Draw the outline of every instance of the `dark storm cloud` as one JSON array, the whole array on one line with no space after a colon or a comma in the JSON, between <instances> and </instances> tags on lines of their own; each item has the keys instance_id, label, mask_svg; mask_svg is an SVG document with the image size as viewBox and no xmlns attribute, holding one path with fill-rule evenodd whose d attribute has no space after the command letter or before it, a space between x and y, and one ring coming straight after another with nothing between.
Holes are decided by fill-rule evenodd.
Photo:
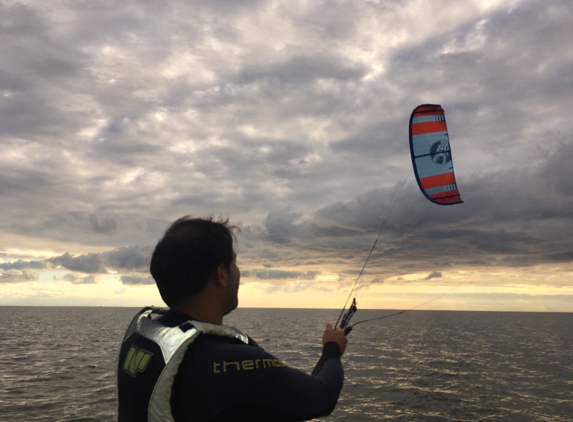
<instances>
[{"instance_id":1,"label":"dark storm cloud","mask_svg":"<svg viewBox=\"0 0 573 422\"><path fill-rule=\"evenodd\" d=\"M326 255L349 258L354 254L360 257L359 244L365 253L375 238L376 227L381 224L381 236L371 264L376 265L378 255L382 261L400 259L405 264L411 262L418 268L430 268L438 263L443 266L463 265L508 266L514 267L568 261L573 243L573 196L563 195L563 190L558 181L566 180L570 169L562 169L563 180L552 173L568 159L573 144L560 144L555 151L539 154L537 162L525 168L486 174L465 174L460 183L464 204L443 207L428 203L412 180L403 190L400 183L394 188L372 190L347 202L341 202L319 209L312 219L301 220L301 214L288 209L269 213L265 223L266 232L260 234L260 239L281 244L288 240L290 244L307 251L317 250Z\"/></svg>"}]
</instances>

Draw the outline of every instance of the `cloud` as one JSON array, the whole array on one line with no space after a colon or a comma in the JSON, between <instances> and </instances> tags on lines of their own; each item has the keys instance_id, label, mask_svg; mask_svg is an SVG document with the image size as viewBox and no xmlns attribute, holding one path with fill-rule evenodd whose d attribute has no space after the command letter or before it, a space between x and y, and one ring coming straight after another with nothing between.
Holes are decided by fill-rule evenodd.
<instances>
[{"instance_id":1,"label":"cloud","mask_svg":"<svg viewBox=\"0 0 573 422\"><path fill-rule=\"evenodd\" d=\"M57 257L47 259L46 262L56 267L60 266L69 270L87 273L89 274L106 273L108 269L119 270L144 270L148 269L153 248L145 246L132 246L119 248L103 253L91 253L77 256L67 253Z\"/></svg>"},{"instance_id":2,"label":"cloud","mask_svg":"<svg viewBox=\"0 0 573 422\"><path fill-rule=\"evenodd\" d=\"M294 223L302 214L293 211L289 208L287 208L282 210L269 212L263 224L267 234L270 238L277 242L283 242L296 233L298 228Z\"/></svg>"},{"instance_id":3,"label":"cloud","mask_svg":"<svg viewBox=\"0 0 573 422\"><path fill-rule=\"evenodd\" d=\"M304 292L309 290L323 292L329 292L334 289L327 287L323 285L316 285L312 283L304 282L294 282L296 283L282 284L276 284L264 287L264 291L268 294L283 293L297 293Z\"/></svg>"},{"instance_id":4,"label":"cloud","mask_svg":"<svg viewBox=\"0 0 573 422\"><path fill-rule=\"evenodd\" d=\"M62 280L74 283L78 280L78 277L76 276L72 273L67 273L61 277L61 281ZM60 278L56 278L55 276L55 279L60 279Z\"/></svg>"},{"instance_id":5,"label":"cloud","mask_svg":"<svg viewBox=\"0 0 573 422\"><path fill-rule=\"evenodd\" d=\"M384 282L384 278L378 277L374 277L371 282L371 284L383 284Z\"/></svg>"},{"instance_id":6,"label":"cloud","mask_svg":"<svg viewBox=\"0 0 573 422\"><path fill-rule=\"evenodd\" d=\"M64 255L48 259L45 261L56 267L62 267L69 270L91 274L102 273L106 273L107 271L102 258L100 254L93 253L77 256L75 256L69 253L62 254Z\"/></svg>"},{"instance_id":7,"label":"cloud","mask_svg":"<svg viewBox=\"0 0 573 422\"><path fill-rule=\"evenodd\" d=\"M33 281L37 281L38 277L38 271L34 271L25 268L20 270L10 270L0 274L0 283L20 283Z\"/></svg>"},{"instance_id":8,"label":"cloud","mask_svg":"<svg viewBox=\"0 0 573 422\"><path fill-rule=\"evenodd\" d=\"M85 276L74 282L71 283L75 284L96 284L97 282L97 277L94 275L88 275L90 276Z\"/></svg>"},{"instance_id":9,"label":"cloud","mask_svg":"<svg viewBox=\"0 0 573 422\"><path fill-rule=\"evenodd\" d=\"M102 254L103 260L108 267L117 270L148 270L151 258L155 246L130 246L128 247L122 247Z\"/></svg>"},{"instance_id":10,"label":"cloud","mask_svg":"<svg viewBox=\"0 0 573 422\"><path fill-rule=\"evenodd\" d=\"M37 279L38 271L61 268L72 272L69 281L82 283L86 276L118 272L130 284L144 283L153 246L170 222L183 215L228 215L243 227L238 246L242 266L255 282L310 278L328 271L340 276L337 287L360 268L375 239L380 235L367 267L378 281L412 272L431 275L435 268L497 267L516 271L535 265L572 263L573 237L573 147L568 110L573 93L573 58L568 53L573 37L573 11L567 1L444 1L439 12L428 2L403 1L351 4L240 2L231 1L144 3L129 0L106 5L71 2L53 7L42 2L1 6L0 138L3 148L0 158L0 253L11 261L0 264L4 283ZM416 104L441 103L446 112L458 183L464 204L442 208L426 201L415 184L408 148L408 117Z\"/></svg>"},{"instance_id":11,"label":"cloud","mask_svg":"<svg viewBox=\"0 0 573 422\"><path fill-rule=\"evenodd\" d=\"M37 261L25 261L20 259L13 262L0 263L0 269L7 270L12 270L33 269L43 269L47 267L43 262Z\"/></svg>"},{"instance_id":12,"label":"cloud","mask_svg":"<svg viewBox=\"0 0 573 422\"><path fill-rule=\"evenodd\" d=\"M292 279L309 280L313 280L320 275L320 271L294 271L272 270L252 270L248 271L244 271L243 274L246 277L251 277L260 280L273 280Z\"/></svg>"},{"instance_id":13,"label":"cloud","mask_svg":"<svg viewBox=\"0 0 573 422\"><path fill-rule=\"evenodd\" d=\"M249 83L260 79L275 78L282 83L299 85L309 83L319 79L350 80L359 79L366 74L367 68L357 63L350 63L343 60L344 58L340 56L336 56L331 53L319 52L321 53L310 55L295 55L284 61L273 63L272 68L261 68L247 67L242 70L240 77L243 83Z\"/></svg>"},{"instance_id":14,"label":"cloud","mask_svg":"<svg viewBox=\"0 0 573 422\"><path fill-rule=\"evenodd\" d=\"M38 280L39 271L47 268L45 263L38 261L28 261L20 259L16 261L0 263L0 268L2 272L0 275L0 283L18 283L34 281L34 282Z\"/></svg>"},{"instance_id":15,"label":"cloud","mask_svg":"<svg viewBox=\"0 0 573 422\"><path fill-rule=\"evenodd\" d=\"M155 284L155 283L154 279L150 276L127 275L124 275L120 277L120 279L123 284L130 285L144 285Z\"/></svg>"},{"instance_id":16,"label":"cloud","mask_svg":"<svg viewBox=\"0 0 573 422\"><path fill-rule=\"evenodd\" d=\"M67 273L60 277L54 275L54 280L59 280L68 282L72 284L78 285L85 284L97 284L98 278L96 275L78 276L72 273Z\"/></svg>"},{"instance_id":17,"label":"cloud","mask_svg":"<svg viewBox=\"0 0 573 422\"><path fill-rule=\"evenodd\" d=\"M101 223L98 220L97 216L91 214L89 220L92 230L97 233L108 234L114 234L117 230L116 221L111 218L105 217Z\"/></svg>"},{"instance_id":18,"label":"cloud","mask_svg":"<svg viewBox=\"0 0 573 422\"><path fill-rule=\"evenodd\" d=\"M442 278L442 273L437 271L435 271L431 273L426 277L425 276L424 280L428 280L436 278Z\"/></svg>"}]
</instances>

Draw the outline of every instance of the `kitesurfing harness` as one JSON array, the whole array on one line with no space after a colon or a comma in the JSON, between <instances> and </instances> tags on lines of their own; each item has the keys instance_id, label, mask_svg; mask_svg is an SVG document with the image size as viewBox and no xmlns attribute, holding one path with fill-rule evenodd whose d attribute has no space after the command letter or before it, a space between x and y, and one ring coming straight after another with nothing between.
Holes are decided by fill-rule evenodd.
<instances>
[{"instance_id":1,"label":"kitesurfing harness","mask_svg":"<svg viewBox=\"0 0 573 422\"><path fill-rule=\"evenodd\" d=\"M174 327L168 327L152 319L152 314L163 314L167 310L159 308L145 307L134 317L125 335L120 352L117 370L119 409L119 421L174 422L170 404L173 383L182 360L189 346L199 335L206 334L231 338L247 344L250 342L247 336L236 328L191 320ZM141 406L145 402L148 406Z\"/></svg>"}]
</instances>

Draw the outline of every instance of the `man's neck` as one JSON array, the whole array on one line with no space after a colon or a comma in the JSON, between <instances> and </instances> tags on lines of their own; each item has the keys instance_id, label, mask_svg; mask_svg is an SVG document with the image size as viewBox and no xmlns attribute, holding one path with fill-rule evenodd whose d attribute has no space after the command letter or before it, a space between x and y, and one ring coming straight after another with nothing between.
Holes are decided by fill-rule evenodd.
<instances>
[{"instance_id":1,"label":"man's neck","mask_svg":"<svg viewBox=\"0 0 573 422\"><path fill-rule=\"evenodd\" d=\"M224 314L217 309L217 306L213 306L213 302L197 300L197 298L193 298L196 300L191 299L182 304L176 306L172 306L171 309L186 314L186 315L199 321L222 325ZM204 304L210 304L208 306Z\"/></svg>"}]
</instances>

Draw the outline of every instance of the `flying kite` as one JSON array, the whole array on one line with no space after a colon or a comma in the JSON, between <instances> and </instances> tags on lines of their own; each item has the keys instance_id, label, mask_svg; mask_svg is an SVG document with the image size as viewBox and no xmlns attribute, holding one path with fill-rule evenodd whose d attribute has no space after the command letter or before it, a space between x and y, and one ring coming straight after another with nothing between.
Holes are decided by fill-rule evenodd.
<instances>
[{"instance_id":1,"label":"flying kite","mask_svg":"<svg viewBox=\"0 0 573 422\"><path fill-rule=\"evenodd\" d=\"M410 117L409 134L410 149L414 172L419 186L422 192L430 201L440 205L450 205L462 203L455 178L448 133L444 111L440 105L425 104L415 108Z\"/></svg>"},{"instance_id":2,"label":"flying kite","mask_svg":"<svg viewBox=\"0 0 573 422\"><path fill-rule=\"evenodd\" d=\"M440 105L424 104L415 108L411 114L409 128L409 142L413 168L419 188L429 201L440 205L450 205L462 203L455 178L448 133L444 110ZM357 310L356 297L358 283L379 238L381 225L379 223L376 239L369 253L338 319L335 328L340 320L340 328L344 329L347 335L355 325L362 323L398 315L426 304L438 299L446 294L439 296L410 309L379 317L363 320L350 325L350 320ZM354 293L354 297L351 307L345 312L347 303Z\"/></svg>"}]
</instances>

